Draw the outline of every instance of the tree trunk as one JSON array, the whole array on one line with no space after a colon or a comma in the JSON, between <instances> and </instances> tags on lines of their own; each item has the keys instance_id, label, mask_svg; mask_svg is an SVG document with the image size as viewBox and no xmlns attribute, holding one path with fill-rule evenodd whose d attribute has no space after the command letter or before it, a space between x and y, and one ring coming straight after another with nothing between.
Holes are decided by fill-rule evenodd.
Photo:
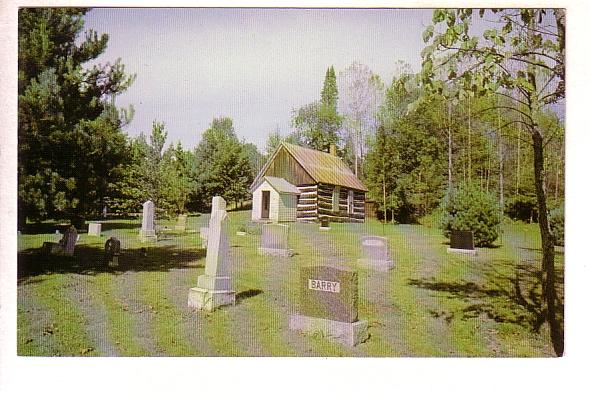
<instances>
[{"instance_id":1,"label":"tree trunk","mask_svg":"<svg viewBox=\"0 0 590 393\"><path fill-rule=\"evenodd\" d=\"M452 144L451 121L451 107L449 102L445 101L443 104L443 112L445 103L446 105L446 116L443 115L442 118L444 121L444 125L447 129L448 149L448 190L452 189Z\"/></svg>"},{"instance_id":2,"label":"tree trunk","mask_svg":"<svg viewBox=\"0 0 590 393\"><path fill-rule=\"evenodd\" d=\"M544 180L544 162L543 137L539 131L535 129L532 133L534 160L534 169L535 185L538 208L538 219L541 235L542 247L543 253L542 262L543 296L547 304L546 316L549 324L551 337L555 353L559 356L563 355L564 346L563 337L563 333L556 314L556 306L557 298L555 286L554 245L554 238L549 224Z\"/></svg>"},{"instance_id":3,"label":"tree trunk","mask_svg":"<svg viewBox=\"0 0 590 393\"><path fill-rule=\"evenodd\" d=\"M520 158L521 160L520 153L521 150L520 147L521 140L520 142L521 134L521 126L522 125L518 124L518 128L517 147L517 159L516 180L516 195L519 195L520 179Z\"/></svg>"},{"instance_id":4,"label":"tree trunk","mask_svg":"<svg viewBox=\"0 0 590 393\"><path fill-rule=\"evenodd\" d=\"M500 118L498 112L498 120L497 118L498 126L498 143L499 165L499 201L501 217L503 218L504 212L504 175L503 171L504 167L504 153L503 142L500 129Z\"/></svg>"},{"instance_id":5,"label":"tree trunk","mask_svg":"<svg viewBox=\"0 0 590 393\"><path fill-rule=\"evenodd\" d=\"M471 172L472 166L471 149L472 151L471 144L471 99L469 98L467 99L468 103L468 155L467 153L468 159L468 164L467 179L470 183L471 181Z\"/></svg>"}]
</instances>

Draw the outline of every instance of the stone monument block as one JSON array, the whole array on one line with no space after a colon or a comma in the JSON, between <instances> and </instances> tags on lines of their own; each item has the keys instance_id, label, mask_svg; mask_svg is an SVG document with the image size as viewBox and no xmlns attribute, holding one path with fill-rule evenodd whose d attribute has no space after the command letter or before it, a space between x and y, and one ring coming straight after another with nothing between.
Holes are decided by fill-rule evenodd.
<instances>
[{"instance_id":1,"label":"stone monument block","mask_svg":"<svg viewBox=\"0 0 590 393\"><path fill-rule=\"evenodd\" d=\"M56 243L48 242L44 242L42 249L44 253L60 255L73 256L76 242L80 239L74 226L72 224L65 232L60 240ZM55 234L59 233L57 230Z\"/></svg>"},{"instance_id":2,"label":"stone monument block","mask_svg":"<svg viewBox=\"0 0 590 393\"><path fill-rule=\"evenodd\" d=\"M363 258L359 259L360 264L368 268L379 271L387 271L393 268L394 264L389 255L388 241L386 237L374 236L363 236L361 240L362 251L363 253Z\"/></svg>"},{"instance_id":3,"label":"stone monument block","mask_svg":"<svg viewBox=\"0 0 590 393\"><path fill-rule=\"evenodd\" d=\"M208 232L209 228L207 227L200 227L200 237L202 241L203 248L207 248Z\"/></svg>"},{"instance_id":4,"label":"stone monument block","mask_svg":"<svg viewBox=\"0 0 590 393\"><path fill-rule=\"evenodd\" d=\"M288 225L280 224L262 224L261 245L258 250L261 255L270 255L282 257L289 257L293 255L293 250L288 248L288 232L289 228Z\"/></svg>"},{"instance_id":5,"label":"stone monument block","mask_svg":"<svg viewBox=\"0 0 590 393\"><path fill-rule=\"evenodd\" d=\"M189 308L202 309L211 311L220 306L230 304L235 304L235 295L230 274L229 237L228 233L229 227L228 217L225 209L225 201L220 197L213 197L213 206L220 209L213 210L207 236L207 250L205 268L205 274L198 277L197 286L189 290L188 301Z\"/></svg>"},{"instance_id":6,"label":"stone monument block","mask_svg":"<svg viewBox=\"0 0 590 393\"><path fill-rule=\"evenodd\" d=\"M320 220L320 230L329 230L330 228L330 222L328 217L321 217Z\"/></svg>"},{"instance_id":7,"label":"stone monument block","mask_svg":"<svg viewBox=\"0 0 590 393\"><path fill-rule=\"evenodd\" d=\"M450 246L447 250L447 252L461 253L465 254L474 255L478 254L474 246L474 237L472 231L455 231L451 231L450 240Z\"/></svg>"},{"instance_id":8,"label":"stone monument block","mask_svg":"<svg viewBox=\"0 0 590 393\"><path fill-rule=\"evenodd\" d=\"M174 227L174 230L183 232L186 231L187 216L186 214L182 214L178 216L177 221Z\"/></svg>"},{"instance_id":9,"label":"stone monument block","mask_svg":"<svg viewBox=\"0 0 590 393\"><path fill-rule=\"evenodd\" d=\"M88 236L101 236L101 223L97 222L90 222L88 225Z\"/></svg>"},{"instance_id":10,"label":"stone monument block","mask_svg":"<svg viewBox=\"0 0 590 393\"><path fill-rule=\"evenodd\" d=\"M358 276L356 272L325 266L311 266L301 268L299 284L300 298L299 314L291 316L289 325L291 330L301 331L311 333L320 331L328 337L347 345L354 346L368 339L368 321L358 321Z\"/></svg>"},{"instance_id":11,"label":"stone monument block","mask_svg":"<svg viewBox=\"0 0 590 393\"><path fill-rule=\"evenodd\" d=\"M108 262L108 267L118 267L118 258L120 255L121 248L121 244L118 238L114 237L110 237L105 244L105 257Z\"/></svg>"},{"instance_id":12,"label":"stone monument block","mask_svg":"<svg viewBox=\"0 0 590 393\"><path fill-rule=\"evenodd\" d=\"M154 220L155 205L150 199L143 204L142 221L142 226L140 232L140 238L142 242L149 241L155 241L157 240L155 231Z\"/></svg>"}]
</instances>

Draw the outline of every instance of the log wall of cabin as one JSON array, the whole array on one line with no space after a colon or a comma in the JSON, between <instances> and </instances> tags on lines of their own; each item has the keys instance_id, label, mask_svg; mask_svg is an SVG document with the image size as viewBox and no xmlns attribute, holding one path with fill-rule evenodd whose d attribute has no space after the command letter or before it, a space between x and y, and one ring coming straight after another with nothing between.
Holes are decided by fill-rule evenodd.
<instances>
[{"instance_id":1,"label":"log wall of cabin","mask_svg":"<svg viewBox=\"0 0 590 393\"><path fill-rule=\"evenodd\" d=\"M365 196L364 192L353 190L353 207L352 212L348 213L348 193L349 189L344 187L340 186L340 191L338 199L338 211L333 211L333 197L334 185L319 184L317 190L317 218L328 217L330 221L337 222L364 222L365 214Z\"/></svg>"},{"instance_id":2,"label":"log wall of cabin","mask_svg":"<svg viewBox=\"0 0 590 393\"><path fill-rule=\"evenodd\" d=\"M300 193L297 203L297 219L301 221L314 221L318 219L317 212L317 184L305 184L297 187Z\"/></svg>"}]
</instances>

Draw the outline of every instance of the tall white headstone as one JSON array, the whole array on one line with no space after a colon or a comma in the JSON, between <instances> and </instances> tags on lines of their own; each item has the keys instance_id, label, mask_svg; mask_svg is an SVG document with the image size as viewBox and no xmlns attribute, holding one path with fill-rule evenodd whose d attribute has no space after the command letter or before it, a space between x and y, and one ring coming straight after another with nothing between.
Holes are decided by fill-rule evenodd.
<instances>
[{"instance_id":1,"label":"tall white headstone","mask_svg":"<svg viewBox=\"0 0 590 393\"><path fill-rule=\"evenodd\" d=\"M142 241L151 240L156 240L156 237L154 225L154 213L155 209L154 204L150 199L143 204L142 221L142 227L140 231L140 237Z\"/></svg>"},{"instance_id":2,"label":"tall white headstone","mask_svg":"<svg viewBox=\"0 0 590 393\"><path fill-rule=\"evenodd\" d=\"M211 219L210 218L207 240L207 251L205 269L205 274L198 277L197 286L189 290L188 303L189 308L204 309L210 311L220 306L228 304L235 304L235 293L230 275L229 245L228 228L229 223L227 214L225 210L226 206L225 200L221 197L216 196L213 199Z\"/></svg>"}]
</instances>

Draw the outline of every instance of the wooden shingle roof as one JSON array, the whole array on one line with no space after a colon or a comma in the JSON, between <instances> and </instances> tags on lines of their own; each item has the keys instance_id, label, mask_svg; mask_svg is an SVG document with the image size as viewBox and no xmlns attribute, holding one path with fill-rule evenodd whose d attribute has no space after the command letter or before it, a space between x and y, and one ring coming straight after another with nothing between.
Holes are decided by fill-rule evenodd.
<instances>
[{"instance_id":1,"label":"wooden shingle roof","mask_svg":"<svg viewBox=\"0 0 590 393\"><path fill-rule=\"evenodd\" d=\"M340 186L362 191L369 191L366 187L354 174L342 160L338 157L328 153L288 143L282 142L281 145L261 170L257 177L254 180L252 186L256 185L264 174L271 163L281 149L285 149L303 168L315 182Z\"/></svg>"}]
</instances>

